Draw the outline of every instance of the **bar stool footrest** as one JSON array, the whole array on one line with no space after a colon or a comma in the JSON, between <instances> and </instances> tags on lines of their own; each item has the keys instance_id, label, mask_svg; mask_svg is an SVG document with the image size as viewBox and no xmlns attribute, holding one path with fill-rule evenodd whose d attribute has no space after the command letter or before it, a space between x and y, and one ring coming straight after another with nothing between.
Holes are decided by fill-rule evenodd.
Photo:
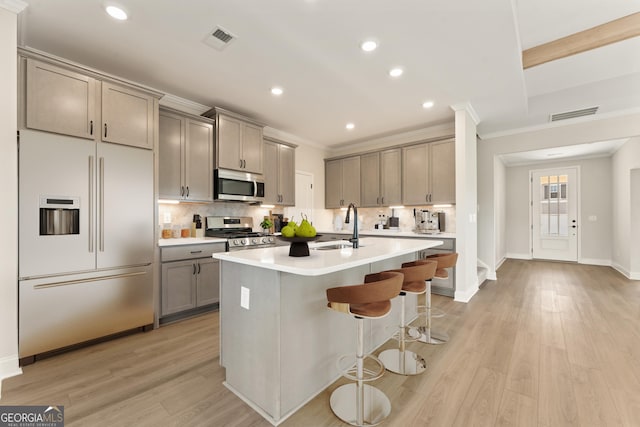
<instances>
[{"instance_id":1,"label":"bar stool footrest","mask_svg":"<svg viewBox=\"0 0 640 427\"><path fill-rule=\"evenodd\" d=\"M364 374L363 378L357 378L356 358L354 354L346 354L339 357L336 363L337 368L345 378L354 381L360 380L366 382L377 380L384 374L385 367L382 361L377 357L373 355L365 355L363 359L363 364L367 365L367 361L372 362L368 364L374 366L364 366L363 373Z\"/></svg>"}]
</instances>

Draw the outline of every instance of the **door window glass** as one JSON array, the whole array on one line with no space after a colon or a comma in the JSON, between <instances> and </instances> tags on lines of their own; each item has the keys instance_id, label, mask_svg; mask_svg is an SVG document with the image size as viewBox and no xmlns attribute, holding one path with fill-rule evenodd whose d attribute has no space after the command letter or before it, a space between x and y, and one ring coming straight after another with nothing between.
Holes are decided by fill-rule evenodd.
<instances>
[{"instance_id":1,"label":"door window glass","mask_svg":"<svg viewBox=\"0 0 640 427\"><path fill-rule=\"evenodd\" d=\"M550 236L567 237L569 232L568 215L567 184L569 186L568 175L549 175L540 177L540 235L546 237Z\"/></svg>"}]
</instances>

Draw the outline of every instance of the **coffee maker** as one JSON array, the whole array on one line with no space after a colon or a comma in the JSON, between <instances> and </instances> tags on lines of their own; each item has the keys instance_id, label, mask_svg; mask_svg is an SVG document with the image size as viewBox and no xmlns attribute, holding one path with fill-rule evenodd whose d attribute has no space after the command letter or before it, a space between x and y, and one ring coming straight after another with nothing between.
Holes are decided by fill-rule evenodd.
<instances>
[{"instance_id":1,"label":"coffee maker","mask_svg":"<svg viewBox=\"0 0 640 427\"><path fill-rule=\"evenodd\" d=\"M414 209L415 229L416 232L425 233L433 233L444 232L445 228L445 213L442 211L418 210Z\"/></svg>"}]
</instances>

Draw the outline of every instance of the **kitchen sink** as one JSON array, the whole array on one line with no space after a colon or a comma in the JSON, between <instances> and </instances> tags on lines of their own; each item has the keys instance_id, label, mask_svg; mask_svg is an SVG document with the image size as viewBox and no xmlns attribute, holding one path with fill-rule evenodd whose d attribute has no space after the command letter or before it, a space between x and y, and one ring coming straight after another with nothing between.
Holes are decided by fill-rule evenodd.
<instances>
[{"instance_id":1,"label":"kitchen sink","mask_svg":"<svg viewBox=\"0 0 640 427\"><path fill-rule=\"evenodd\" d=\"M347 242L343 243L334 243L336 244L317 246L310 249L317 250L335 250L348 248L352 248L352 244L350 242ZM359 245L359 247L363 247L363 245Z\"/></svg>"}]
</instances>

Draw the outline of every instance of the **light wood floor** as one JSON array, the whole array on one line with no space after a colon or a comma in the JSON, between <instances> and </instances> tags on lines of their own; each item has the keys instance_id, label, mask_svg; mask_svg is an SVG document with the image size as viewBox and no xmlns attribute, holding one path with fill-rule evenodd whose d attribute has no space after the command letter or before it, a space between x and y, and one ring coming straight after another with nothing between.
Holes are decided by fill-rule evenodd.
<instances>
[{"instance_id":1,"label":"light wood floor","mask_svg":"<svg viewBox=\"0 0 640 427\"><path fill-rule=\"evenodd\" d=\"M429 363L427 373L416 377L403 377L388 373L374 383L391 398L393 411L385 426L573 426L640 425L640 282L629 281L610 268L560 263L509 260L498 270L499 281L486 283L469 304L456 303L447 298L434 297L434 304L448 311L448 316L437 321L452 335L451 341L443 346L427 346L413 342L411 349L423 355ZM225 374L218 364L218 316L216 312L143 334L138 334L47 359L24 368L24 374L4 381L0 405L20 404L65 405L67 426L269 426L269 424L221 385ZM282 426L341 426L328 407L328 396L338 382L317 397L285 422Z\"/></svg>"}]
</instances>

